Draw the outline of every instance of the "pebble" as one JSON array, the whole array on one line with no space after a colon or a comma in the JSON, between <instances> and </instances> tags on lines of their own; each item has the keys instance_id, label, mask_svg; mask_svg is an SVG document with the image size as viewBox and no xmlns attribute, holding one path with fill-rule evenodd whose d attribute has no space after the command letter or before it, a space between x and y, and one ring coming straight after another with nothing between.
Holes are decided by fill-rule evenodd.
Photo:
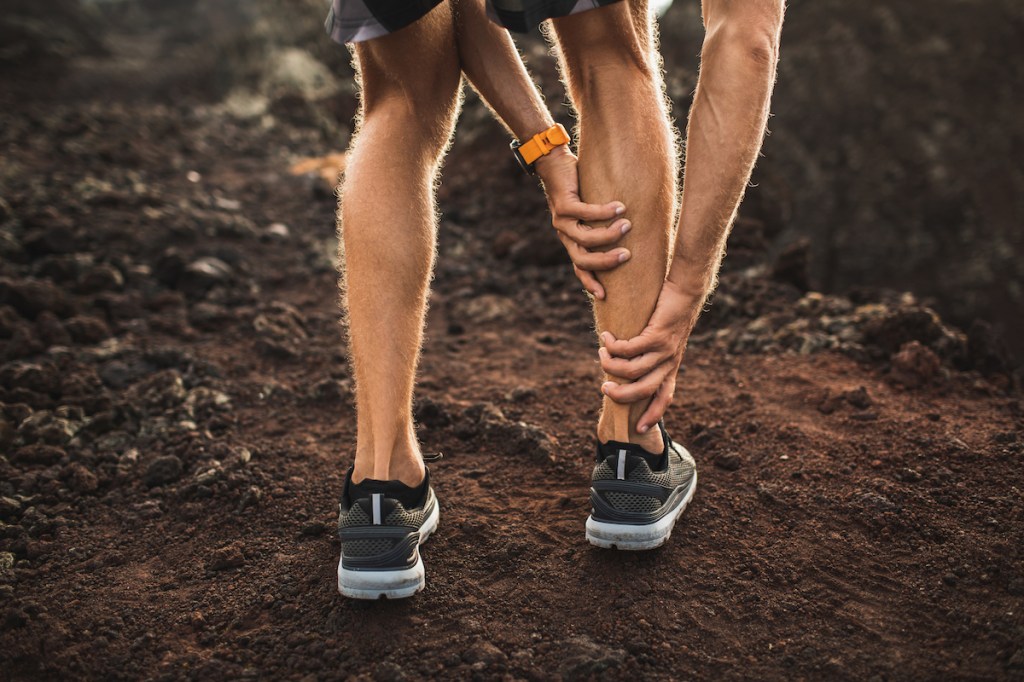
<instances>
[{"instance_id":1,"label":"pebble","mask_svg":"<svg viewBox=\"0 0 1024 682\"><path fill-rule=\"evenodd\" d=\"M93 493L98 489L99 483L98 477L91 471L82 464L78 462L72 462L65 470L64 475L71 490L81 494Z\"/></svg>"},{"instance_id":2,"label":"pebble","mask_svg":"<svg viewBox=\"0 0 1024 682\"><path fill-rule=\"evenodd\" d=\"M155 487L176 481L182 476L183 466L181 461L178 457L171 455L159 457L152 461L147 468L143 478L144 483L149 487Z\"/></svg>"},{"instance_id":3,"label":"pebble","mask_svg":"<svg viewBox=\"0 0 1024 682\"><path fill-rule=\"evenodd\" d=\"M742 460L740 456L736 451L718 453L714 458L714 464L720 468L729 471L735 471L741 468L742 464Z\"/></svg>"},{"instance_id":4,"label":"pebble","mask_svg":"<svg viewBox=\"0 0 1024 682\"><path fill-rule=\"evenodd\" d=\"M202 257L188 264L176 281L177 288L190 295L201 296L214 286L229 281L233 272L231 267L222 260L212 257Z\"/></svg>"},{"instance_id":5,"label":"pebble","mask_svg":"<svg viewBox=\"0 0 1024 682\"><path fill-rule=\"evenodd\" d=\"M242 546L241 542L236 542L213 552L208 562L208 568L214 571L226 570L240 567L245 564L245 557L242 550Z\"/></svg>"},{"instance_id":6,"label":"pebble","mask_svg":"<svg viewBox=\"0 0 1024 682\"><path fill-rule=\"evenodd\" d=\"M941 367L941 362L938 356L929 348L916 341L912 341L903 345L898 352L891 359L891 377L898 383L908 388L916 388L928 384L939 374Z\"/></svg>"},{"instance_id":7,"label":"pebble","mask_svg":"<svg viewBox=\"0 0 1024 682\"><path fill-rule=\"evenodd\" d=\"M75 316L67 321L64 326L69 335L78 343L88 345L98 343L110 337L111 333L107 324L99 318L94 316L83 316Z\"/></svg>"}]
</instances>

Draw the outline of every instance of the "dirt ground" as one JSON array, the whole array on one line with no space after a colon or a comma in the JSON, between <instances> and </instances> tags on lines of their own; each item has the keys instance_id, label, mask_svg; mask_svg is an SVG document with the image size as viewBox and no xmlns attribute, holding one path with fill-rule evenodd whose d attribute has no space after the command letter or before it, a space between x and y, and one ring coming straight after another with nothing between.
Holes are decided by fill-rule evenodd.
<instances>
[{"instance_id":1,"label":"dirt ground","mask_svg":"<svg viewBox=\"0 0 1024 682\"><path fill-rule=\"evenodd\" d=\"M696 455L701 483L669 546L645 554L596 550L584 541L599 375L589 310L547 225L541 191L514 166L472 102L445 171L438 262L415 410L424 449L445 454L432 470L443 513L439 531L424 548L428 589L409 601L347 601L336 593L336 509L354 438L352 386L337 306L333 196L314 178L289 174L293 161L329 151L302 108L285 103L264 117L240 119L212 105L79 89L75 99L6 99L0 115L0 673L4 679L679 679L987 679L1024 677L1024 413L1019 393L983 336L951 329L908 294L826 296L802 290L800 254L769 258L757 219L742 218L731 241L729 272L691 344L668 429Z\"/></svg>"}]
</instances>

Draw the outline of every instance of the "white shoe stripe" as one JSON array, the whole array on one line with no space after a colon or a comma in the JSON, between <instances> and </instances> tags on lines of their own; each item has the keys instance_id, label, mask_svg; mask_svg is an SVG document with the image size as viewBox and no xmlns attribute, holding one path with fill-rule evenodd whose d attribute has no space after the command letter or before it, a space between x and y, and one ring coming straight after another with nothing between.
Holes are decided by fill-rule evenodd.
<instances>
[{"instance_id":1,"label":"white shoe stripe","mask_svg":"<svg viewBox=\"0 0 1024 682\"><path fill-rule=\"evenodd\" d=\"M382 494L372 494L372 523L375 525L382 525L381 514L381 500Z\"/></svg>"},{"instance_id":2,"label":"white shoe stripe","mask_svg":"<svg viewBox=\"0 0 1024 682\"><path fill-rule=\"evenodd\" d=\"M625 470L626 458L627 450L621 449L618 454L617 469L617 480L625 480Z\"/></svg>"}]
</instances>

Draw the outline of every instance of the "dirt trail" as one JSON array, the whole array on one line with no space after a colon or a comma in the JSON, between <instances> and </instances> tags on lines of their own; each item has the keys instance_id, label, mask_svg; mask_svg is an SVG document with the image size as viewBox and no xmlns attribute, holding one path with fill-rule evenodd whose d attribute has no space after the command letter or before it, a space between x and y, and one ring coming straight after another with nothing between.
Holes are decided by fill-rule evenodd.
<instances>
[{"instance_id":1,"label":"dirt trail","mask_svg":"<svg viewBox=\"0 0 1024 682\"><path fill-rule=\"evenodd\" d=\"M597 551L583 537L598 380L589 312L548 229L540 193L472 123L452 151L440 197L445 216L416 410L424 448L446 454L434 468L443 524L425 549L428 590L402 603L345 601L336 593L335 507L354 439L351 380L337 319L332 197L312 179L287 173L296 157L325 153L319 133L279 115L271 127L191 103L123 105L98 101L56 106L28 104L0 115L4 156L0 193L0 667L9 679L102 678L504 679L855 678L995 678L1024 676L1024 531L1022 405L985 351L904 295L857 301L802 292L757 249L757 221L742 222L733 238L738 261L761 266L728 273L692 344L669 429L697 455L701 487L667 547L643 555Z\"/></svg>"}]
</instances>

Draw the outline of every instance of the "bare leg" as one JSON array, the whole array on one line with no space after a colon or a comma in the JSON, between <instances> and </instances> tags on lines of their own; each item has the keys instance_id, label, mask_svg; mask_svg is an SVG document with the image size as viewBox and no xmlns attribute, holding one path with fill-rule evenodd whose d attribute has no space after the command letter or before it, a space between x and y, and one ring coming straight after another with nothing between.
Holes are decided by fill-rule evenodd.
<instances>
[{"instance_id":1,"label":"bare leg","mask_svg":"<svg viewBox=\"0 0 1024 682\"><path fill-rule=\"evenodd\" d=\"M354 482L369 478L418 484L425 474L411 415L411 401L426 309L426 299L434 255L436 228L434 183L457 116L461 81L450 6L444 2L416 23L395 33L356 45L355 56L361 83L360 123L350 154L339 203L339 228L343 269L343 304L346 309L351 358L355 368L357 407L357 439Z\"/></svg>"},{"instance_id":2,"label":"bare leg","mask_svg":"<svg viewBox=\"0 0 1024 682\"><path fill-rule=\"evenodd\" d=\"M665 108L659 62L652 53L653 32L645 2L615 4L553 21L563 75L579 119L579 164L581 196L587 202L622 200L633 228L620 244L632 252L630 260L600 277L608 296L593 303L599 330L608 330L618 338L630 338L640 333L649 320L667 272L675 208L677 166L676 139ZM664 447L659 430L640 435L635 428L648 403L620 405L605 397L597 432L600 441L635 442L656 453Z\"/></svg>"}]
</instances>

